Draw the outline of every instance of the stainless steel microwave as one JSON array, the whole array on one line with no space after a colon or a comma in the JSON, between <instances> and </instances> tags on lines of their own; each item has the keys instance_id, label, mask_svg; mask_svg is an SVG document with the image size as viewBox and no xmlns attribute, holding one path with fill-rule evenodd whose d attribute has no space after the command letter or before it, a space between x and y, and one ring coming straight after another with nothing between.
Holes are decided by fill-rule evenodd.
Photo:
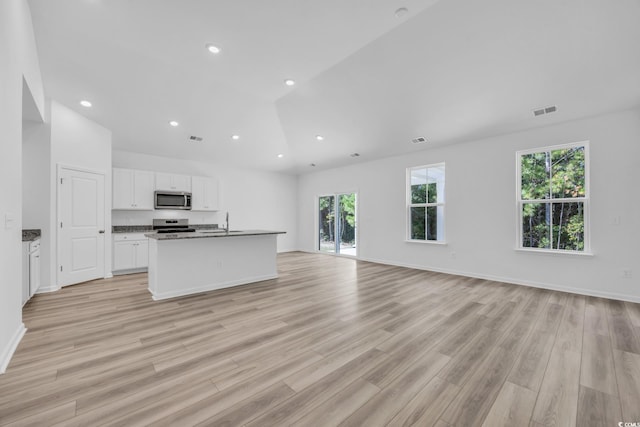
<instances>
[{"instance_id":1,"label":"stainless steel microwave","mask_svg":"<svg viewBox=\"0 0 640 427\"><path fill-rule=\"evenodd\" d=\"M187 210L191 210L192 206L191 202L192 194L188 192L155 191L155 209L164 209Z\"/></svg>"}]
</instances>

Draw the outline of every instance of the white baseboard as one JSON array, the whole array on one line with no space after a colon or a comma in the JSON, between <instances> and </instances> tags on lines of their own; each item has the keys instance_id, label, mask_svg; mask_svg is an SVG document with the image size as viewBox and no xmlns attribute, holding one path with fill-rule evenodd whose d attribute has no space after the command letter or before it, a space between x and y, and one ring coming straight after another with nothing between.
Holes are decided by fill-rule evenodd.
<instances>
[{"instance_id":1,"label":"white baseboard","mask_svg":"<svg viewBox=\"0 0 640 427\"><path fill-rule=\"evenodd\" d=\"M47 287L40 287L36 292L36 294L41 294L46 293L55 292L61 289L61 287L57 286L51 286Z\"/></svg>"},{"instance_id":2,"label":"white baseboard","mask_svg":"<svg viewBox=\"0 0 640 427\"><path fill-rule=\"evenodd\" d=\"M640 303L640 298L633 295L622 294L585 289L532 281L524 281L517 279L507 277L495 276L483 274L424 266L401 263L369 258L357 258L363 261L408 268L469 277L482 279L505 283L545 289L570 293L581 295L599 297L616 300Z\"/></svg>"},{"instance_id":3,"label":"white baseboard","mask_svg":"<svg viewBox=\"0 0 640 427\"><path fill-rule=\"evenodd\" d=\"M27 330L25 327L24 323L21 322L18 328L15 332L8 344L2 351L0 354L0 374L5 373L11 359L20 342Z\"/></svg>"},{"instance_id":4,"label":"white baseboard","mask_svg":"<svg viewBox=\"0 0 640 427\"><path fill-rule=\"evenodd\" d=\"M236 286L269 280L278 278L278 274L274 275L270 275L247 278L242 280L217 283L193 288L170 292L158 293L154 292L150 288L148 289L151 294L154 301L162 300L172 298L200 293Z\"/></svg>"},{"instance_id":5,"label":"white baseboard","mask_svg":"<svg viewBox=\"0 0 640 427\"><path fill-rule=\"evenodd\" d=\"M115 270L111 276L111 277L124 275L149 272L147 267L143 267L143 268L130 269L126 270Z\"/></svg>"}]
</instances>

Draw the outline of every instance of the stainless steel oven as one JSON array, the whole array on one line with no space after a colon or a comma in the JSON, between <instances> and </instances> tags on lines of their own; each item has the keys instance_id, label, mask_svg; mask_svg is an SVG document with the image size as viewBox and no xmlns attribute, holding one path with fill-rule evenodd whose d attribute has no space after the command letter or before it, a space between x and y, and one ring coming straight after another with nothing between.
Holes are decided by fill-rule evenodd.
<instances>
[{"instance_id":1,"label":"stainless steel oven","mask_svg":"<svg viewBox=\"0 0 640 427\"><path fill-rule=\"evenodd\" d=\"M191 210L192 206L191 202L192 194L188 192L155 191L155 209L164 209L187 210Z\"/></svg>"}]
</instances>

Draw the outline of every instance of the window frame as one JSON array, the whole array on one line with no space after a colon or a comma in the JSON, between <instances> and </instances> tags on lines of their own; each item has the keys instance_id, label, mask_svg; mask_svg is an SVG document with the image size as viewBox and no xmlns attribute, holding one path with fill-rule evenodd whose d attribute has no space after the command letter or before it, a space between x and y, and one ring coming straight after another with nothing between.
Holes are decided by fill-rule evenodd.
<instances>
[{"instance_id":1,"label":"window frame","mask_svg":"<svg viewBox=\"0 0 640 427\"><path fill-rule=\"evenodd\" d=\"M405 186L406 192L406 213L405 241L412 243L422 243L440 245L446 245L446 180L446 162L440 162L431 164L408 167L406 169L406 182ZM441 166L444 170L443 197L443 202L429 203L411 203L412 198L411 189L411 174L413 170L437 168ZM411 239L411 209L414 207L425 207L425 213L427 207L442 207L442 240L427 240L425 234L425 239Z\"/></svg>"},{"instance_id":2,"label":"window frame","mask_svg":"<svg viewBox=\"0 0 640 427\"><path fill-rule=\"evenodd\" d=\"M591 248L590 213L591 198L590 181L590 153L589 140L535 148L517 151L515 156L516 166L516 242L515 249L518 251L542 253L570 255L592 255ZM566 198L558 198L522 200L522 156L532 154L550 152L556 150L567 149L577 147L584 147L584 161L585 167L584 171L585 181L584 183L585 193L584 197ZM561 203L571 203L579 202L583 203L584 209L584 248L582 251L578 250L546 248L536 248L523 246L523 207L525 203L542 203L546 204Z\"/></svg>"}]
</instances>

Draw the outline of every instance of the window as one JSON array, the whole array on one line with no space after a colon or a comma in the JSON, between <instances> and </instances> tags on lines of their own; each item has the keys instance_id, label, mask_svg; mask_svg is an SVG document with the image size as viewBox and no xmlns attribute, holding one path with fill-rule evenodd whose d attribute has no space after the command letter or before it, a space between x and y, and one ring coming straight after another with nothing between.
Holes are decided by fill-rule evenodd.
<instances>
[{"instance_id":1,"label":"window","mask_svg":"<svg viewBox=\"0 0 640 427\"><path fill-rule=\"evenodd\" d=\"M444 213L445 191L445 163L439 164L407 168L407 205L408 225L407 238L411 241L427 241L444 242Z\"/></svg>"},{"instance_id":2,"label":"window","mask_svg":"<svg viewBox=\"0 0 640 427\"><path fill-rule=\"evenodd\" d=\"M588 219L589 189L588 184L588 143L578 143L517 152L517 189L519 224L519 247L526 249L583 252L589 252Z\"/></svg>"}]
</instances>

